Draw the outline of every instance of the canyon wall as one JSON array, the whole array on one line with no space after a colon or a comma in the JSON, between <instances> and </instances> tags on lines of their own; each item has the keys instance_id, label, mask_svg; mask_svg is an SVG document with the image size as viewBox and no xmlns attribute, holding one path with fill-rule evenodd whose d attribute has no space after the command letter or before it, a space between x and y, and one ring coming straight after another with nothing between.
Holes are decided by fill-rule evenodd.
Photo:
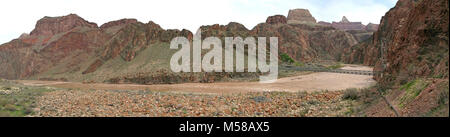
<instances>
[{"instance_id":1,"label":"canyon wall","mask_svg":"<svg viewBox=\"0 0 450 137\"><path fill-rule=\"evenodd\" d=\"M390 103L390 107L380 108L384 101L376 103L368 108L366 112L366 116L388 116L382 111L395 111L397 116L448 116L449 97L449 68L448 64L449 60L449 4L447 0L399 0L394 8L388 11L381 21L380 27L374 34L373 38L368 41L359 44L346 51L349 56L344 59L349 62L359 62L369 65L375 66L374 70L376 74L374 77L378 82L375 89L382 93L386 100Z\"/></svg>"},{"instance_id":2,"label":"canyon wall","mask_svg":"<svg viewBox=\"0 0 450 137\"><path fill-rule=\"evenodd\" d=\"M111 80L115 81L130 78L141 78L150 75L155 79L163 75L169 75L169 63L170 55L177 50L171 50L167 47L173 37L182 36L192 40L193 33L187 30L164 30L157 24L151 21L143 24L135 19L123 19L106 23L99 27L94 23L89 22L74 14L61 17L44 17L36 23L36 28L29 34L24 34L19 38L0 46L0 70L0 77L11 79L40 79L82 81L94 81L101 82ZM224 25L215 24L201 27L202 31L202 39L210 36L223 37L228 36L239 37L257 36L279 37L279 52L287 54L295 60L301 62L312 62L320 60L340 60L343 50L358 44L358 40L350 33L327 26L313 25L307 23L316 23L314 18L308 10L296 9L290 11L288 17L281 15L276 15L268 17L265 23L261 23L250 30L241 24L234 22ZM302 21L307 22L289 24L289 20ZM190 74L182 77L191 77Z\"/></svg>"}]
</instances>

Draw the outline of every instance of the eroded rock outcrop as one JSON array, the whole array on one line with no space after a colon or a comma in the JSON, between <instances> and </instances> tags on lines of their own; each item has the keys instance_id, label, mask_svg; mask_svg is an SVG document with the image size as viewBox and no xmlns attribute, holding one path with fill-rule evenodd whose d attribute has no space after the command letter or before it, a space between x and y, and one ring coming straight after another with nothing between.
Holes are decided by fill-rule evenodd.
<instances>
[{"instance_id":1,"label":"eroded rock outcrop","mask_svg":"<svg viewBox=\"0 0 450 137\"><path fill-rule=\"evenodd\" d=\"M449 54L449 4L447 0L425 0L421 1L409 0L399 0L394 8L393 8L382 18L380 26L378 30L374 35L373 40L366 44L358 46L361 50L352 57L361 58L356 55L364 55L364 64L376 65L374 69L377 73L374 78L378 81L377 90L384 92L384 96L398 115L411 117L422 116L449 116L448 102ZM386 116L375 107L369 107L368 112L369 116ZM374 103L374 106L380 106L380 103ZM385 107L388 109L393 110L389 107Z\"/></svg>"},{"instance_id":2,"label":"eroded rock outcrop","mask_svg":"<svg viewBox=\"0 0 450 137\"><path fill-rule=\"evenodd\" d=\"M124 19L106 23L99 27L73 14L72 14L64 17L46 17L40 20L30 36L25 36L0 46L0 63L5 65L0 66L0 77L11 79L22 79L26 78L37 79L66 79L76 81L90 80L103 82L113 79L111 78L125 80L130 77L137 78L146 78L145 74L151 74L155 76L164 76L164 74L153 74L158 70L168 70L169 55L175 50L169 50L168 45L173 37L182 36L192 40L193 36L192 32L185 30L164 29L154 22L142 23L134 19ZM223 37L246 37L250 36L279 37L279 53L286 53L298 62L311 62L319 60L340 60L343 50L353 46L359 41L350 33L328 26L310 25L316 21L307 10L291 10L290 15L291 20L307 22L301 23L288 24L288 19L281 15L272 16L267 18L266 23L259 24L250 30L240 23L232 22L226 25L215 24L201 27L203 39L210 36Z\"/></svg>"},{"instance_id":3,"label":"eroded rock outcrop","mask_svg":"<svg viewBox=\"0 0 450 137\"><path fill-rule=\"evenodd\" d=\"M82 18L74 14L60 17L45 17L37 22L36 28L31 33L31 35L23 35L19 38L11 41L0 46L0 77L10 79L22 79L31 77L34 79L56 79L65 78L70 75L72 81L74 77L78 78L85 74L95 72L103 63L115 58L119 57L125 61L131 61L143 50L151 44L162 42L169 42L173 37L180 36L185 36L192 40L192 33L187 30L164 30L158 25L152 22L145 24L138 22L133 19L125 19L107 23L99 27L94 23L87 22Z\"/></svg>"},{"instance_id":4,"label":"eroded rock outcrop","mask_svg":"<svg viewBox=\"0 0 450 137\"><path fill-rule=\"evenodd\" d=\"M379 25L378 24L368 23L370 24L366 25L365 30L370 32L374 32L378 30Z\"/></svg>"},{"instance_id":5,"label":"eroded rock outcrop","mask_svg":"<svg viewBox=\"0 0 450 137\"><path fill-rule=\"evenodd\" d=\"M376 69L383 72L384 75L379 75L375 77L382 82L389 82L393 80L410 80L419 77L437 77L448 78L448 66L449 56L448 52L449 46L448 32L449 28L449 12L448 1L444 0L410 1L411 0L400 0L395 7L386 14L381 21L381 27L374 38L375 44L383 53L380 57L385 59L385 61L377 60ZM408 79L399 79L403 75Z\"/></svg>"},{"instance_id":6,"label":"eroded rock outcrop","mask_svg":"<svg viewBox=\"0 0 450 137\"><path fill-rule=\"evenodd\" d=\"M377 30L378 28L378 24L369 23L367 26L363 24L360 22L353 22L349 21L347 17L343 16L343 17L340 22L335 22L333 21L332 23L321 21L318 22L318 24L326 26L331 26L337 29L346 31L349 30L361 30L369 32L373 32Z\"/></svg>"},{"instance_id":7,"label":"eroded rock outcrop","mask_svg":"<svg viewBox=\"0 0 450 137\"><path fill-rule=\"evenodd\" d=\"M344 49L353 46L359 42L349 33L326 26L313 25L301 23L299 24L292 24L278 23L284 17L277 15L268 17L267 22L259 24L250 30L246 29L242 24L232 22L226 25L221 25L217 24L208 26L201 26L202 34L202 39L210 36L227 37L235 37L239 36L244 38L248 36L257 37L278 37L279 52L288 54L292 58L297 61L304 62L311 62L323 59L328 60L339 60Z\"/></svg>"},{"instance_id":8,"label":"eroded rock outcrop","mask_svg":"<svg viewBox=\"0 0 450 137\"><path fill-rule=\"evenodd\" d=\"M100 26L101 29L105 29L116 26L121 26L126 25L131 23L135 23L139 22L135 19L122 19L120 20L112 21L104 24Z\"/></svg>"},{"instance_id":9,"label":"eroded rock outcrop","mask_svg":"<svg viewBox=\"0 0 450 137\"><path fill-rule=\"evenodd\" d=\"M97 24L93 23L87 21L75 14L68 14L70 15L59 17L45 17L39 20L36 25L34 30L30 33L31 36L46 35L52 35L68 31L75 28L76 27L80 27L97 28Z\"/></svg>"},{"instance_id":10,"label":"eroded rock outcrop","mask_svg":"<svg viewBox=\"0 0 450 137\"><path fill-rule=\"evenodd\" d=\"M286 24L287 22L287 18L285 16L281 15L273 15L275 16L271 16L267 18L266 23L271 24Z\"/></svg>"},{"instance_id":11,"label":"eroded rock outcrop","mask_svg":"<svg viewBox=\"0 0 450 137\"><path fill-rule=\"evenodd\" d=\"M316 20L307 9L291 9L293 10L289 10L289 11L287 19L287 23L292 24L306 23L307 24L315 24L316 22Z\"/></svg>"},{"instance_id":12,"label":"eroded rock outcrop","mask_svg":"<svg viewBox=\"0 0 450 137\"><path fill-rule=\"evenodd\" d=\"M340 22L332 22L331 25L332 26L338 29L343 30L364 30L365 28L365 26L360 22L350 22L344 15L342 19Z\"/></svg>"}]
</instances>

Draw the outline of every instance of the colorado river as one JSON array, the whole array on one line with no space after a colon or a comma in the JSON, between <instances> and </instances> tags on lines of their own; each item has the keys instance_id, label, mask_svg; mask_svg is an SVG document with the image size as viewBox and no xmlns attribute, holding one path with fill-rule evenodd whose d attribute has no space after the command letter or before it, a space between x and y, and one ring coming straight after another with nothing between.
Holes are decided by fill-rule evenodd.
<instances>
[{"instance_id":1,"label":"colorado river","mask_svg":"<svg viewBox=\"0 0 450 137\"><path fill-rule=\"evenodd\" d=\"M90 84L86 84L75 82L63 82L45 81L23 80L19 80L17 81L26 85L45 86L64 88L85 89L108 90L142 90L163 91L184 92L207 93L239 93L250 92L273 91L295 92L302 91L310 92L327 90L332 91L342 90L350 88L366 88L375 85L376 83L372 78L372 76L364 75L345 74L324 72L318 72L305 75L281 78L273 83L245 82L229 82L207 83L194 83L172 84L143 85L133 84L106 84L100 83ZM340 69L357 70L371 70L372 68L366 66L354 65L344 65L346 66Z\"/></svg>"}]
</instances>

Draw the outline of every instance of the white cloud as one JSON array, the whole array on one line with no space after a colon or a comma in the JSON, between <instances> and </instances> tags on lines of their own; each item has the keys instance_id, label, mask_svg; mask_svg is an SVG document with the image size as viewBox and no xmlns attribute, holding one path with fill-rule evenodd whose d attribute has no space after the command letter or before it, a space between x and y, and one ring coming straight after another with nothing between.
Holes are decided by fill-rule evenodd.
<instances>
[{"instance_id":1,"label":"white cloud","mask_svg":"<svg viewBox=\"0 0 450 137\"><path fill-rule=\"evenodd\" d=\"M28 33L34 28L36 21L45 16L63 16L71 13L75 13L87 20L96 23L100 25L109 21L116 20L123 18L135 18L142 22L147 22L151 20L159 24L166 29L181 29L185 28L194 31L201 25L222 24L226 24L231 21L240 22L250 29L259 23L264 22L267 16L278 14L287 15L289 9L298 8L306 8L310 10L317 20L334 21L340 20L341 16L345 15L352 21L361 21L365 23L371 22L378 23L382 16L392 5L384 4L374 0L366 0L362 3L358 0L278 0L157 0L70 0L12 0L10 1L1 1L0 16L2 20L0 23L0 44L18 37L23 33ZM383 0L394 3L397 0Z\"/></svg>"}]
</instances>

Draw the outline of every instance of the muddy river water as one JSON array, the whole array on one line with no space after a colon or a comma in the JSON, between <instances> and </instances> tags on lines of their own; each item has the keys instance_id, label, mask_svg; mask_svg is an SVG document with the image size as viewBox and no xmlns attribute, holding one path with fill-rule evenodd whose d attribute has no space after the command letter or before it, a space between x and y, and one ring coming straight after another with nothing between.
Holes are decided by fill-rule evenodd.
<instances>
[{"instance_id":1,"label":"muddy river water","mask_svg":"<svg viewBox=\"0 0 450 137\"><path fill-rule=\"evenodd\" d=\"M45 86L64 88L85 89L108 90L143 90L160 91L183 92L208 93L237 93L250 92L273 91L279 91L292 92L305 91L310 92L327 90L330 91L342 90L350 88L365 88L376 84L375 80L372 79L373 76L323 72L318 72L305 75L281 78L274 83L244 82L229 82L207 83L194 83L172 84L143 85L133 84L104 84L100 83L90 84L86 84L75 82L36 81L32 80L19 80L17 81L26 85ZM373 70L370 67L357 65L344 65L346 66L340 69L357 70Z\"/></svg>"}]
</instances>

